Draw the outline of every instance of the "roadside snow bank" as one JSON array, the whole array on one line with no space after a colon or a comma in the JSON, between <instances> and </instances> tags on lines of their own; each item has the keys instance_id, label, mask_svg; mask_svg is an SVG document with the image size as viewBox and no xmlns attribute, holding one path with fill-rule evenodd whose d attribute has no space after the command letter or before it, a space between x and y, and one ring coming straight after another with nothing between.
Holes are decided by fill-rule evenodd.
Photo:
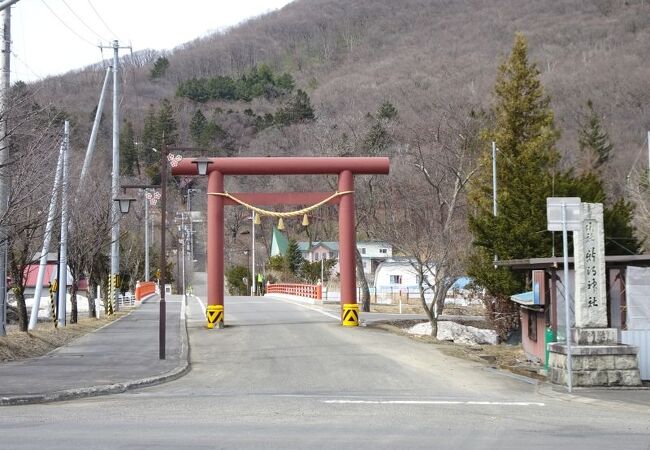
<instances>
[{"instance_id":1,"label":"roadside snow bank","mask_svg":"<svg viewBox=\"0 0 650 450\"><path fill-rule=\"evenodd\" d=\"M488 330L459 324L452 321L439 321L438 326L437 339L440 340L452 341L456 343L477 345L478 344L490 344L494 345L498 343L498 336L494 330ZM431 335L431 326L430 322L425 322L413 326L406 331L410 334L417 335Z\"/></svg>"}]
</instances>

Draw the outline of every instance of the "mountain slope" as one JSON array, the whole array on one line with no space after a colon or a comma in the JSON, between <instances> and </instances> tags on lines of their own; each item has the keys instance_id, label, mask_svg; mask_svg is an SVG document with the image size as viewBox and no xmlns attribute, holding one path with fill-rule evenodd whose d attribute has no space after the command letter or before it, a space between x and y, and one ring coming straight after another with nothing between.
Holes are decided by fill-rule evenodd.
<instances>
[{"instance_id":1,"label":"mountain slope","mask_svg":"<svg viewBox=\"0 0 650 450\"><path fill-rule=\"evenodd\" d=\"M157 52L144 52L124 59L124 117L133 122L138 135L147 109L163 98L171 98L179 125L179 142L190 143L189 121L199 106L208 118L214 115L215 108L236 113L249 108L257 114L274 111L279 104L258 98L249 103L216 101L200 104L174 96L179 82L194 78L244 74L254 66L263 63L280 72L288 71L311 98L318 119L312 124L296 126L294 131L271 128L257 133L242 116L216 119L232 136L237 154L313 154L335 127L347 129L346 137L361 134L369 127L365 116L387 99L397 107L403 124L430 113L432 107L458 106L489 109L497 65L509 50L516 30L528 36L531 60L537 62L563 136L560 145L568 164L576 160L577 130L588 98L602 115L614 145L614 155L608 171L622 182L643 146L650 123L650 103L648 58L650 37L650 4L641 0L540 0L536 1L486 0L362 0L351 2L340 0L299 0L278 11L259 17L228 31L189 43L166 54L171 65L162 78L153 80L148 77ZM85 142L103 73L100 65L38 83L39 102L61 105L78 118L77 136ZM107 146L108 132L101 140Z\"/></svg>"}]
</instances>

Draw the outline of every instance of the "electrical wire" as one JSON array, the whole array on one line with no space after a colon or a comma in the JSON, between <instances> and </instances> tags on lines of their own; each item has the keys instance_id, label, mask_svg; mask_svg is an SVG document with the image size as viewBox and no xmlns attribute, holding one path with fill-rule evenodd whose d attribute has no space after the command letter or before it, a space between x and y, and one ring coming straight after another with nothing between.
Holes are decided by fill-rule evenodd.
<instances>
[{"instance_id":1,"label":"electrical wire","mask_svg":"<svg viewBox=\"0 0 650 450\"><path fill-rule=\"evenodd\" d=\"M109 41L100 35L83 20L68 4L66 0L62 0L63 3L77 19L78 20L90 31L96 35L100 40L105 41Z\"/></svg>"},{"instance_id":2,"label":"electrical wire","mask_svg":"<svg viewBox=\"0 0 650 450\"><path fill-rule=\"evenodd\" d=\"M11 53L18 62L28 70L31 74L35 76L36 78L41 79L46 78L40 74L37 73L19 57L15 52L11 51Z\"/></svg>"},{"instance_id":3,"label":"electrical wire","mask_svg":"<svg viewBox=\"0 0 650 450\"><path fill-rule=\"evenodd\" d=\"M91 2L92 1L88 0L88 3L97 16L103 24L108 32L117 39L117 34L113 31L112 30L103 19Z\"/></svg>"},{"instance_id":4,"label":"electrical wire","mask_svg":"<svg viewBox=\"0 0 650 450\"><path fill-rule=\"evenodd\" d=\"M93 43L88 40L81 35L72 28L56 14L52 8L44 1L46 0L41 0L41 1L58 21L62 23L66 28L80 39L86 43L96 48L96 44Z\"/></svg>"}]
</instances>

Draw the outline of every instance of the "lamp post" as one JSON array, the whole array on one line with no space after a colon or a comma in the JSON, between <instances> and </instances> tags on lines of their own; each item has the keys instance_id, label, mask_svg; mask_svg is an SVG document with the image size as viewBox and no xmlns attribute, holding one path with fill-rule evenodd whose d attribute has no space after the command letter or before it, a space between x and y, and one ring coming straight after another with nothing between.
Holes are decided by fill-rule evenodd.
<instances>
[{"instance_id":1,"label":"lamp post","mask_svg":"<svg viewBox=\"0 0 650 450\"><path fill-rule=\"evenodd\" d=\"M159 359L165 359L166 313L165 287L166 275L166 197L167 175L167 161L173 168L182 160L182 156L169 154L167 145L163 142L162 151L152 148L152 151L160 154L160 186L154 185L123 185L122 189L133 188L138 188L143 189L160 187L161 217L160 258L160 271L159 284L160 288L159 317ZM116 196L113 200L120 203L120 210L124 213L128 213L130 204L135 199L124 196ZM207 174L207 166L212 162L205 158L194 158L192 162L197 164L199 173ZM197 150L193 148L181 148L175 147L174 150Z\"/></svg>"},{"instance_id":2,"label":"lamp post","mask_svg":"<svg viewBox=\"0 0 650 450\"><path fill-rule=\"evenodd\" d=\"M165 240L166 208L166 196L167 168L166 163L168 159L168 153L166 145L163 145L162 150L159 152L161 156L160 177L161 197L160 195L161 207L161 236L160 240L161 244L160 257L160 274L159 281L160 291L159 314L159 359L165 359L166 351L165 347L166 325L165 277L166 267L166 244ZM123 214L128 213L130 204L134 199L122 196L114 198L120 205L120 210ZM130 187L141 188L154 188L159 187L152 185L122 185L123 190ZM151 149L158 152L155 148Z\"/></svg>"},{"instance_id":3,"label":"lamp post","mask_svg":"<svg viewBox=\"0 0 650 450\"><path fill-rule=\"evenodd\" d=\"M247 265L250 270L250 252L248 249L244 249L244 254L247 258ZM251 284L249 279L251 278L250 273L249 271L249 276L247 277L246 278L247 281L246 286L247 291L250 293L251 288Z\"/></svg>"},{"instance_id":4,"label":"lamp post","mask_svg":"<svg viewBox=\"0 0 650 450\"><path fill-rule=\"evenodd\" d=\"M145 265L144 272L145 281L149 281L150 274L149 247L149 222L148 211L149 203L151 206L155 206L162 195L159 191L149 192L146 187L144 190L146 199L145 204Z\"/></svg>"},{"instance_id":5,"label":"lamp post","mask_svg":"<svg viewBox=\"0 0 650 450\"><path fill-rule=\"evenodd\" d=\"M191 205L191 194L194 192L198 193L202 191L199 189L195 189L189 188L187 191L187 209L189 213L189 228L190 238L189 249L190 255L192 260L194 260L194 251L193 230L192 210ZM206 172L207 170L207 164L206 166Z\"/></svg>"}]
</instances>

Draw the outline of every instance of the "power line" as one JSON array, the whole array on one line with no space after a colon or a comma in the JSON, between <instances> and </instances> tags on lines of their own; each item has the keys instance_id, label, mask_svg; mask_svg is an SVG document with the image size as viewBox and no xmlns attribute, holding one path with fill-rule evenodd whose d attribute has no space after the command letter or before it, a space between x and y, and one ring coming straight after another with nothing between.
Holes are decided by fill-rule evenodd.
<instances>
[{"instance_id":1,"label":"power line","mask_svg":"<svg viewBox=\"0 0 650 450\"><path fill-rule=\"evenodd\" d=\"M11 53L17 61L21 63L24 67L36 77L39 79L43 79L45 77L37 73L19 57L15 52L11 51Z\"/></svg>"},{"instance_id":2,"label":"power line","mask_svg":"<svg viewBox=\"0 0 650 450\"><path fill-rule=\"evenodd\" d=\"M65 0L61 0L64 4L77 19L89 30L97 36L101 40L105 41L108 39L106 39L100 35L83 20L68 4Z\"/></svg>"},{"instance_id":3,"label":"power line","mask_svg":"<svg viewBox=\"0 0 650 450\"><path fill-rule=\"evenodd\" d=\"M117 38L117 34L114 32L112 30L103 19L91 2L92 1L88 0L88 3L97 16L103 24L109 33L115 38Z\"/></svg>"},{"instance_id":4,"label":"power line","mask_svg":"<svg viewBox=\"0 0 650 450\"><path fill-rule=\"evenodd\" d=\"M41 0L42 2L53 15L71 32L83 41L94 47L96 47L96 45L85 38L73 29L55 13L53 9L44 1L46 0Z\"/></svg>"}]
</instances>

